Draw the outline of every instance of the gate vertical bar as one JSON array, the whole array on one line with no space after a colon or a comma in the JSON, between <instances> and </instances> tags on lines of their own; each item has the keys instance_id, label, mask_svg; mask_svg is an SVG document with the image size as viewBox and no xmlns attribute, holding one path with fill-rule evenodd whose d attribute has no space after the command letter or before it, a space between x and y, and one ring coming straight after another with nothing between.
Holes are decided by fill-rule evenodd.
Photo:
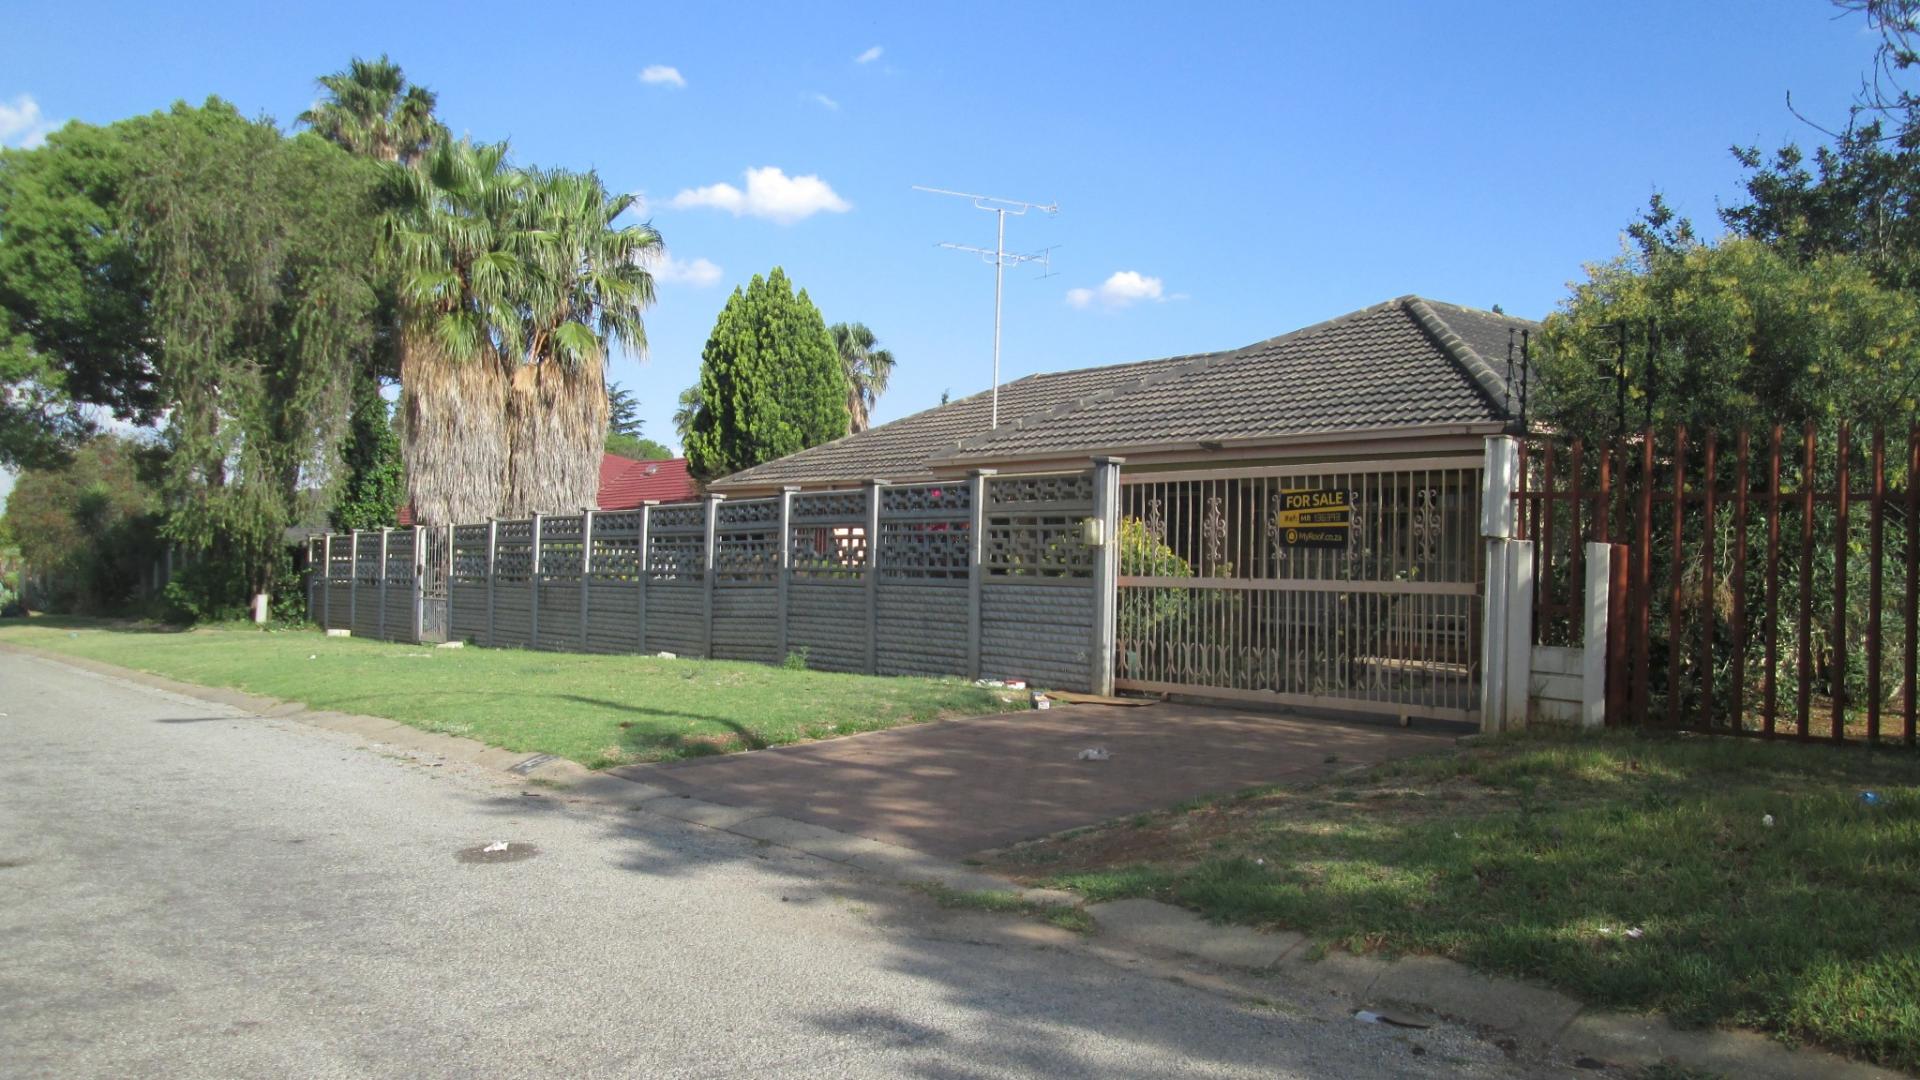
<instances>
[{"instance_id":1,"label":"gate vertical bar","mask_svg":"<svg viewBox=\"0 0 1920 1080\"><path fill-rule=\"evenodd\" d=\"M883 478L873 478L866 483L865 528L867 539L865 577L865 603L868 632L864 671L870 675L877 674L879 628L880 526L882 492L887 483Z\"/></svg>"},{"instance_id":2,"label":"gate vertical bar","mask_svg":"<svg viewBox=\"0 0 1920 1080\"><path fill-rule=\"evenodd\" d=\"M1884 426L1875 426L1872 448L1872 483L1870 509L1870 595L1867 637L1868 740L1870 744L1879 744L1881 731L1882 617L1883 587L1883 506L1885 498L1885 463Z\"/></svg>"},{"instance_id":3,"label":"gate vertical bar","mask_svg":"<svg viewBox=\"0 0 1920 1080\"><path fill-rule=\"evenodd\" d=\"M713 656L714 605L716 594L715 572L716 560L717 511L724 495L711 492L705 499L703 572L704 624L703 655L710 660Z\"/></svg>"},{"instance_id":4,"label":"gate vertical bar","mask_svg":"<svg viewBox=\"0 0 1920 1080\"><path fill-rule=\"evenodd\" d=\"M799 490L797 485L782 486L778 507L778 541L779 547L776 583L777 661L784 662L790 653L790 591L792 574L791 553L792 548L791 527L792 496ZM869 626L869 640L873 629Z\"/></svg>"},{"instance_id":5,"label":"gate vertical bar","mask_svg":"<svg viewBox=\"0 0 1920 1080\"><path fill-rule=\"evenodd\" d=\"M1837 436L1835 562L1831 687L1831 738L1837 742L1844 739L1846 650L1847 559L1850 533L1849 523L1850 425L1845 420L1840 422Z\"/></svg>"},{"instance_id":6,"label":"gate vertical bar","mask_svg":"<svg viewBox=\"0 0 1920 1080\"><path fill-rule=\"evenodd\" d=\"M1685 498L1685 468L1687 460L1688 442L1686 428L1682 425L1676 429L1672 483L1672 561L1669 586L1669 650L1667 718L1669 727L1679 728L1681 720L1681 676L1683 597L1683 577L1681 569L1684 554L1683 537Z\"/></svg>"},{"instance_id":7,"label":"gate vertical bar","mask_svg":"<svg viewBox=\"0 0 1920 1080\"><path fill-rule=\"evenodd\" d=\"M1650 638L1652 536L1651 532L1653 487L1656 481L1655 466L1654 429L1648 426L1643 433L1641 452L1641 483L1635 540L1636 566L1634 576L1633 602L1634 644L1632 689L1632 711L1636 722L1642 726L1649 724L1651 703Z\"/></svg>"},{"instance_id":8,"label":"gate vertical bar","mask_svg":"<svg viewBox=\"0 0 1920 1080\"><path fill-rule=\"evenodd\" d=\"M1812 622L1811 601L1813 548L1815 523L1814 508L1815 456L1816 450L1814 425L1810 420L1803 430L1803 466L1799 493L1802 506L1802 525L1798 604L1797 723L1797 738L1802 741L1810 739L1812 662L1811 627Z\"/></svg>"},{"instance_id":9,"label":"gate vertical bar","mask_svg":"<svg viewBox=\"0 0 1920 1080\"><path fill-rule=\"evenodd\" d=\"M1776 423L1770 430L1767 505L1767 527L1766 616L1765 669L1763 675L1763 723L1766 737L1771 738L1776 734L1778 695L1779 636L1780 492L1780 464L1783 427Z\"/></svg>"},{"instance_id":10,"label":"gate vertical bar","mask_svg":"<svg viewBox=\"0 0 1920 1080\"><path fill-rule=\"evenodd\" d=\"M323 540L323 558L321 578L322 582L322 629L330 629L333 625L331 618L330 607L333 563L331 556L333 534L326 533Z\"/></svg>"},{"instance_id":11,"label":"gate vertical bar","mask_svg":"<svg viewBox=\"0 0 1920 1080\"><path fill-rule=\"evenodd\" d=\"M1703 453L1703 528L1701 545L1702 591L1700 618L1701 631L1699 641L1700 691L1699 724L1704 730L1714 727L1714 672L1713 651L1716 617L1715 591L1716 487L1717 433L1710 427L1706 432Z\"/></svg>"},{"instance_id":12,"label":"gate vertical bar","mask_svg":"<svg viewBox=\"0 0 1920 1080\"><path fill-rule=\"evenodd\" d=\"M1920 673L1916 673L1916 660L1920 658L1920 427L1909 431L1908 466L1906 482L1907 527L1906 542L1905 674L1904 687L1904 741L1909 748L1916 744L1916 720L1920 707Z\"/></svg>"},{"instance_id":13,"label":"gate vertical bar","mask_svg":"<svg viewBox=\"0 0 1920 1080\"><path fill-rule=\"evenodd\" d=\"M1748 642L1746 601L1747 587L1747 534L1750 438L1749 431L1743 427L1738 433L1736 443L1736 487L1732 518L1734 549L1732 576L1733 588L1731 619L1732 651L1729 716L1734 731L1745 731L1746 658Z\"/></svg>"},{"instance_id":14,"label":"gate vertical bar","mask_svg":"<svg viewBox=\"0 0 1920 1080\"><path fill-rule=\"evenodd\" d=\"M1628 719L1628 626L1630 605L1630 546L1623 544L1609 545L1609 566L1611 585L1609 592L1610 609L1606 645L1607 657L1606 692L1607 697L1606 720L1609 725L1620 725Z\"/></svg>"},{"instance_id":15,"label":"gate vertical bar","mask_svg":"<svg viewBox=\"0 0 1920 1080\"><path fill-rule=\"evenodd\" d=\"M592 568L593 530L595 511L587 508L582 515L582 549L579 588L579 641L582 652L588 650L590 639L588 624L590 605L590 575Z\"/></svg>"}]
</instances>

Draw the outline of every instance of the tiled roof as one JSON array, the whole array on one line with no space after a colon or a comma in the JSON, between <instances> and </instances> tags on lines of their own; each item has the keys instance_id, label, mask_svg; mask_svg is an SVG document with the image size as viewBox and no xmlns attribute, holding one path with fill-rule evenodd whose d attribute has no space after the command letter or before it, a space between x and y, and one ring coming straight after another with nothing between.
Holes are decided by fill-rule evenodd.
<instances>
[{"instance_id":1,"label":"tiled roof","mask_svg":"<svg viewBox=\"0 0 1920 1080\"><path fill-rule=\"evenodd\" d=\"M690 475L684 458L660 460L635 460L608 453L602 459L597 504L601 510L622 510L635 508L648 500L670 502L691 500L699 497L699 486Z\"/></svg>"},{"instance_id":2,"label":"tiled roof","mask_svg":"<svg viewBox=\"0 0 1920 1080\"><path fill-rule=\"evenodd\" d=\"M1526 320L1406 296L1253 345L1230 351L1028 377L1001 387L1000 428L989 429L987 394L980 394L731 475L713 484L716 489L796 483L850 482L876 477L902 482L929 477L935 467L1054 455L1068 456L1340 432L1503 423L1510 419L1505 378L1508 331L1535 327Z\"/></svg>"}]
</instances>

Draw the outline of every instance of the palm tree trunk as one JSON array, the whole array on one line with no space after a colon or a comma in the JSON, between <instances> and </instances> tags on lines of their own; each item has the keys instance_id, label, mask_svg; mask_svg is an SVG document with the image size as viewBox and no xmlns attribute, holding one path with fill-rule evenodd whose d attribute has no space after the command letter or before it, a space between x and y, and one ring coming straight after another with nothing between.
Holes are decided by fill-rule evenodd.
<instances>
[{"instance_id":1,"label":"palm tree trunk","mask_svg":"<svg viewBox=\"0 0 1920 1080\"><path fill-rule=\"evenodd\" d=\"M574 513L597 505L600 466L608 425L608 407L604 376L604 357L596 356L576 364L547 361L519 365L512 376L508 410L509 462L506 505L509 516L524 516L531 513Z\"/></svg>"},{"instance_id":2,"label":"palm tree trunk","mask_svg":"<svg viewBox=\"0 0 1920 1080\"><path fill-rule=\"evenodd\" d=\"M486 359L464 362L451 359L431 340L415 338L402 342L400 364L402 388L403 454L409 497L417 524L432 525L476 523L502 512L507 477L507 377L498 364Z\"/></svg>"}]
</instances>

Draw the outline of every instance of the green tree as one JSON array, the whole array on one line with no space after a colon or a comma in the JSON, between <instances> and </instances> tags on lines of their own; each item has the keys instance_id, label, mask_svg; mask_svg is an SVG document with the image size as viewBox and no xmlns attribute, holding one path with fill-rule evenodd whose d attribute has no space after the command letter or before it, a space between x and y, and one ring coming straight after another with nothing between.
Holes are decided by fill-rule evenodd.
<instances>
[{"instance_id":1,"label":"green tree","mask_svg":"<svg viewBox=\"0 0 1920 1080\"><path fill-rule=\"evenodd\" d=\"M701 386L697 383L683 389L678 396L676 409L672 421L684 453L695 422L702 410Z\"/></svg>"},{"instance_id":2,"label":"green tree","mask_svg":"<svg viewBox=\"0 0 1920 1080\"><path fill-rule=\"evenodd\" d=\"M161 477L168 536L222 568L217 587L240 594L206 595L195 607L207 612L245 603L245 593L270 590L284 556L284 532L305 510L300 488L306 476L334 474L355 372L365 370L375 340L378 165L345 154L312 134L286 140L268 120L249 121L217 99L197 110L179 106L140 140L144 164L127 187L128 218L148 289L160 390L168 408L164 442L169 455Z\"/></svg>"},{"instance_id":3,"label":"green tree","mask_svg":"<svg viewBox=\"0 0 1920 1080\"><path fill-rule=\"evenodd\" d=\"M685 447L691 473L702 479L724 475L843 436L848 431L848 384L831 334L804 289L796 294L783 270L777 267L764 277L756 275L744 290L737 288L723 309L703 351L700 385L701 406L692 420Z\"/></svg>"},{"instance_id":4,"label":"green tree","mask_svg":"<svg viewBox=\"0 0 1920 1080\"><path fill-rule=\"evenodd\" d=\"M605 452L635 460L667 460L675 457L674 451L655 440L643 436L625 435L609 433L605 445Z\"/></svg>"},{"instance_id":5,"label":"green tree","mask_svg":"<svg viewBox=\"0 0 1920 1080\"><path fill-rule=\"evenodd\" d=\"M131 423L152 422L163 408L154 361L158 346L150 330L145 276L129 231L123 191L141 161L140 140L169 117L158 114L102 127L73 123L52 134L44 146L33 150L0 150L0 331L0 464L52 466L94 429L85 406L96 405Z\"/></svg>"},{"instance_id":6,"label":"green tree","mask_svg":"<svg viewBox=\"0 0 1920 1080\"><path fill-rule=\"evenodd\" d=\"M665 460L675 455L668 447L643 435L644 423L639 416L639 404L630 391L614 383L608 389L608 432L605 443L606 452L637 460Z\"/></svg>"},{"instance_id":7,"label":"green tree","mask_svg":"<svg viewBox=\"0 0 1920 1080\"><path fill-rule=\"evenodd\" d=\"M1920 405L1920 312L1909 294L1883 283L1864 260L1844 254L1805 258L1757 240L1732 238L1710 246L1669 224L1665 241L1648 236L1638 250L1587 268L1587 278L1546 322L1537 356L1538 414L1562 432L1598 439L1646 423L1650 392L1652 424L1664 430L1683 423L1693 430L1767 429L1776 422L1793 427L1810 420L1828 427L1840 420L1904 425ZM1613 371L1621 322L1632 328L1625 410ZM1650 322L1657 330L1648 380L1646 328Z\"/></svg>"},{"instance_id":8,"label":"green tree","mask_svg":"<svg viewBox=\"0 0 1920 1080\"><path fill-rule=\"evenodd\" d=\"M401 68L384 54L375 62L354 57L346 70L321 77L316 81L327 97L297 118L314 132L354 154L409 166L431 145L448 137L446 130L433 113L438 99L432 91L407 81Z\"/></svg>"},{"instance_id":9,"label":"green tree","mask_svg":"<svg viewBox=\"0 0 1920 1080\"><path fill-rule=\"evenodd\" d=\"M885 392L895 361L889 350L877 348L877 337L864 323L836 323L830 328L848 385L849 433L858 433L869 429L871 412L880 396Z\"/></svg>"},{"instance_id":10,"label":"green tree","mask_svg":"<svg viewBox=\"0 0 1920 1080\"><path fill-rule=\"evenodd\" d=\"M5 524L27 566L50 581L52 606L57 610L94 612L124 609L134 598L141 578L159 549L157 503L141 472L142 449L132 441L114 436L100 436L82 443L63 466L27 469L18 476L6 503Z\"/></svg>"},{"instance_id":11,"label":"green tree","mask_svg":"<svg viewBox=\"0 0 1920 1080\"><path fill-rule=\"evenodd\" d=\"M362 372L355 380L354 403L341 453L346 476L329 514L329 524L335 531L368 530L394 526L405 495L405 476L401 461L399 440L390 422L389 409L377 381Z\"/></svg>"}]
</instances>

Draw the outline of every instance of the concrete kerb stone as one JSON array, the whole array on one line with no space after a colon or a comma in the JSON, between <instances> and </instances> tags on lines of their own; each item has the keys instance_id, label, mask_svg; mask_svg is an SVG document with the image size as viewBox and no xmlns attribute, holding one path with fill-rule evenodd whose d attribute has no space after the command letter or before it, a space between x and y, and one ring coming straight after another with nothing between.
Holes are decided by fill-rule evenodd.
<instances>
[{"instance_id":1,"label":"concrete kerb stone","mask_svg":"<svg viewBox=\"0 0 1920 1080\"><path fill-rule=\"evenodd\" d=\"M734 826L753 818L764 816L765 811L757 808L727 806L684 796L668 795L640 802L638 809L719 830L731 831Z\"/></svg>"},{"instance_id":2,"label":"concrete kerb stone","mask_svg":"<svg viewBox=\"0 0 1920 1080\"><path fill-rule=\"evenodd\" d=\"M1307 939L1296 933L1271 934L1240 927L1213 925L1190 911L1148 899L1128 899L1092 905L1087 909L1101 929L1138 944L1174 951L1226 966L1262 969L1270 967L1303 945Z\"/></svg>"},{"instance_id":3,"label":"concrete kerb stone","mask_svg":"<svg viewBox=\"0 0 1920 1080\"><path fill-rule=\"evenodd\" d=\"M1543 1042L1551 1041L1581 1012L1583 1004L1560 993L1518 981L1485 977L1454 961L1434 956L1408 956L1387 964L1369 990L1369 996L1378 1001L1400 1003L1434 1009Z\"/></svg>"}]
</instances>

